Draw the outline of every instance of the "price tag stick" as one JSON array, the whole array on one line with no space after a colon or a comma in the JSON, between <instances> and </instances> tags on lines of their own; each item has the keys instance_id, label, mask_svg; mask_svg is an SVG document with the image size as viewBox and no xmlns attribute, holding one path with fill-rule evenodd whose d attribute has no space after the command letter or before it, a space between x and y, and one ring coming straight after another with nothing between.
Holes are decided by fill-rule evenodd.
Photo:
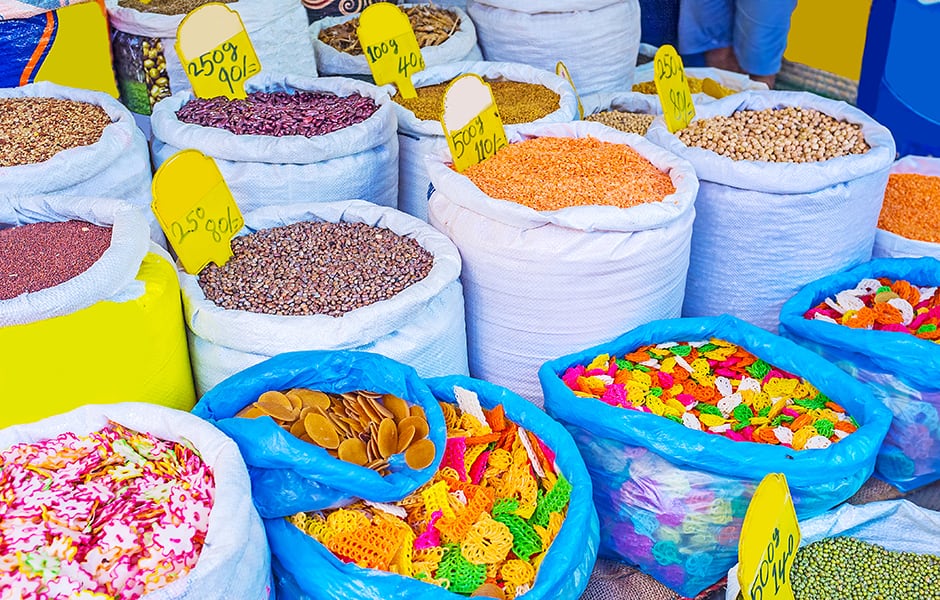
<instances>
[{"instance_id":1,"label":"price tag stick","mask_svg":"<svg viewBox=\"0 0 940 600\"><path fill-rule=\"evenodd\" d=\"M224 96L230 99L245 98L244 81L261 71L261 64L239 14L223 4L214 2L200 6L185 16L177 29L176 49L196 96L203 98Z\"/></svg>"},{"instance_id":2,"label":"price tag stick","mask_svg":"<svg viewBox=\"0 0 940 600\"><path fill-rule=\"evenodd\" d=\"M397 6L387 2L379 2L368 6L360 15L357 33L376 85L395 84L403 98L409 99L418 96L410 77L415 73L425 68L425 63L409 19Z\"/></svg>"},{"instance_id":3,"label":"price tag stick","mask_svg":"<svg viewBox=\"0 0 940 600\"><path fill-rule=\"evenodd\" d=\"M491 87L476 74L465 74L453 80L445 92L443 99L442 125L454 163L455 170L461 172L493 155L500 149L508 145L507 139Z\"/></svg>"},{"instance_id":4,"label":"price tag stick","mask_svg":"<svg viewBox=\"0 0 940 600\"><path fill-rule=\"evenodd\" d=\"M222 267L232 255L231 240L244 224L244 219L214 160L198 151L189 149L178 152L161 165L154 176L152 185L153 199L151 207L167 238L176 252L185 271L191 274L197 274L211 262Z\"/></svg>"},{"instance_id":5,"label":"price tag stick","mask_svg":"<svg viewBox=\"0 0 940 600\"><path fill-rule=\"evenodd\" d=\"M580 120L584 118L584 111L582 103L572 78L565 64L560 60L556 65L556 74L566 79L571 86L577 100Z\"/></svg>"},{"instance_id":6,"label":"price tag stick","mask_svg":"<svg viewBox=\"0 0 940 600\"><path fill-rule=\"evenodd\" d=\"M689 86L685 75L682 61L674 47L668 44L660 47L654 56L654 79L658 94L664 113L664 117L669 131L673 133L687 127L689 123L695 116L695 111Z\"/></svg>"},{"instance_id":7,"label":"price tag stick","mask_svg":"<svg viewBox=\"0 0 940 600\"><path fill-rule=\"evenodd\" d=\"M757 488L747 510L743 524L739 544L739 563L738 578L745 600L794 600L790 573L801 538L792 498L784 474L772 473L766 476Z\"/></svg>"}]
</instances>

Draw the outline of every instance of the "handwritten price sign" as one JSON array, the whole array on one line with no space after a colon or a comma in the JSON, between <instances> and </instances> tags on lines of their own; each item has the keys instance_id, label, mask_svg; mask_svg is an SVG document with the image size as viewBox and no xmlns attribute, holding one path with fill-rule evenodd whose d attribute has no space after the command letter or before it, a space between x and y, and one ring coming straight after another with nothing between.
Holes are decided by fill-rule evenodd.
<instances>
[{"instance_id":1,"label":"handwritten price sign","mask_svg":"<svg viewBox=\"0 0 940 600\"><path fill-rule=\"evenodd\" d=\"M756 490L746 513L739 544L739 566L738 577L744 597L748 600L794 600L790 573L800 541L800 532L791 496L784 475L772 473L766 476Z\"/></svg>"},{"instance_id":2,"label":"handwritten price sign","mask_svg":"<svg viewBox=\"0 0 940 600\"><path fill-rule=\"evenodd\" d=\"M444 93L442 124L456 170L461 172L493 155L500 149L508 145L506 134L490 86L476 74L465 74L453 80Z\"/></svg>"},{"instance_id":3,"label":"handwritten price sign","mask_svg":"<svg viewBox=\"0 0 940 600\"><path fill-rule=\"evenodd\" d=\"M151 206L164 232L186 271L191 274L197 274L211 262L223 266L232 255L231 240L244 224L243 218L214 160L195 150L183 150L170 157L154 175L152 187L154 199Z\"/></svg>"},{"instance_id":4,"label":"handwritten price sign","mask_svg":"<svg viewBox=\"0 0 940 600\"><path fill-rule=\"evenodd\" d=\"M424 69L425 65L416 37L407 16L395 5L385 2L380 2L369 6L361 13L357 33L376 85L395 84L403 98L415 98L417 94L411 80L413 74Z\"/></svg>"},{"instance_id":5,"label":"handwritten price sign","mask_svg":"<svg viewBox=\"0 0 940 600\"><path fill-rule=\"evenodd\" d=\"M689 86L685 75L682 61L674 47L668 44L660 47L654 58L654 79L658 94L664 113L665 120L670 133L686 128L695 115L695 111Z\"/></svg>"},{"instance_id":6,"label":"handwritten price sign","mask_svg":"<svg viewBox=\"0 0 940 600\"><path fill-rule=\"evenodd\" d=\"M261 65L240 16L222 3L208 3L189 13L178 26L176 49L195 93L198 97L205 98L224 96L230 99L245 98L244 81L261 71Z\"/></svg>"}]
</instances>

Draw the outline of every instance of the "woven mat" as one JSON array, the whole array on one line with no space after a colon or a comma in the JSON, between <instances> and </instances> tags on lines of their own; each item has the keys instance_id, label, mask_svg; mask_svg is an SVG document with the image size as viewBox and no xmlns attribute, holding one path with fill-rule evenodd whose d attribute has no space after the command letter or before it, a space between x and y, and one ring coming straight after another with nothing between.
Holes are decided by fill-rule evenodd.
<instances>
[{"instance_id":1,"label":"woven mat","mask_svg":"<svg viewBox=\"0 0 940 600\"><path fill-rule=\"evenodd\" d=\"M857 96L858 81L844 77L825 71L813 68L807 65L784 60L776 80L775 89L786 90L809 91L832 99L841 100L854 104Z\"/></svg>"},{"instance_id":2,"label":"woven mat","mask_svg":"<svg viewBox=\"0 0 940 600\"><path fill-rule=\"evenodd\" d=\"M598 560L591 578L581 600L678 600L680 596L651 577L634 568L614 561ZM903 498L929 509L940 511L940 482L903 494L892 486L873 477L866 482L863 486L848 502L856 504ZM699 596L698 600L723 600L725 589L721 586Z\"/></svg>"}]
</instances>

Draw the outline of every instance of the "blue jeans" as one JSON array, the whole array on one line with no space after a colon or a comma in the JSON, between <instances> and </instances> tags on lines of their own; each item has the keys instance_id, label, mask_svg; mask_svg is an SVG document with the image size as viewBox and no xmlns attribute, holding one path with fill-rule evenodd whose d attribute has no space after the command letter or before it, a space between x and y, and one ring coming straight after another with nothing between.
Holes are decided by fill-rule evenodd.
<instances>
[{"instance_id":1,"label":"blue jeans","mask_svg":"<svg viewBox=\"0 0 940 600\"><path fill-rule=\"evenodd\" d=\"M699 54L710 50L732 46L742 68L748 73L754 75L774 75L779 71L783 55L786 48L791 16L798 0L681 0L679 16L679 49L682 54Z\"/></svg>"}]
</instances>

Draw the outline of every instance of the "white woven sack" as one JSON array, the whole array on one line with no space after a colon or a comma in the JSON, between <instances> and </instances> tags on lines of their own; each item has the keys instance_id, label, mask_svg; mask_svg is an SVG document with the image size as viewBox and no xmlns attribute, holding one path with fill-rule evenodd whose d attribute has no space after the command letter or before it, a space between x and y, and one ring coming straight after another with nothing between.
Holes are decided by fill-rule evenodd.
<instances>
[{"instance_id":1,"label":"white woven sack","mask_svg":"<svg viewBox=\"0 0 940 600\"><path fill-rule=\"evenodd\" d=\"M940 243L934 243L910 239L882 229L877 229L873 250L873 258L931 257L940 259ZM933 176L940 176L940 158L913 156L905 156L896 162L891 169L891 173L915 173ZM933 202L940 202L936 197Z\"/></svg>"},{"instance_id":2,"label":"white woven sack","mask_svg":"<svg viewBox=\"0 0 940 600\"><path fill-rule=\"evenodd\" d=\"M240 208L247 211L269 205L343 200L354 197L393 207L397 206L398 158L397 122L388 94L374 85L346 78L313 78L262 74L248 81L246 91L295 91L330 92L344 97L354 93L373 98L379 109L365 121L328 134L313 137L293 136L237 135L223 129L183 123L176 116L176 112L194 97L191 91L179 92L155 105L152 120L154 137L152 148L154 162L158 167L178 150L193 148L213 157Z\"/></svg>"},{"instance_id":3,"label":"white woven sack","mask_svg":"<svg viewBox=\"0 0 940 600\"><path fill-rule=\"evenodd\" d=\"M699 79L711 78L725 87L740 91L768 91L768 86L764 83L751 80L748 75L711 67L691 67L685 69L685 75ZM634 85L654 80L654 61L637 67L634 77ZM695 106L716 101L714 97L704 93L697 93L692 95ZM648 94L657 104L659 103L657 95L653 94Z\"/></svg>"},{"instance_id":4,"label":"white woven sack","mask_svg":"<svg viewBox=\"0 0 940 600\"><path fill-rule=\"evenodd\" d=\"M629 145L670 175L677 191L660 202L622 209L611 206L573 207L541 213L523 205L486 196L470 180L447 165L451 160L446 149L426 158L434 189L429 208L430 222L454 241L463 258L470 366L471 375L508 388L541 406L542 398L537 372L543 362L611 339L629 329L654 320L677 317L682 306L698 183L691 165L636 135L619 132L597 123L579 122L520 126L509 137L510 143L534 137L588 137Z\"/></svg>"},{"instance_id":5,"label":"white woven sack","mask_svg":"<svg viewBox=\"0 0 940 600\"><path fill-rule=\"evenodd\" d=\"M96 262L84 272L61 284L35 292L0 301L0 327L25 324L73 313L103 300L121 302L140 297L145 293L144 284L135 279L146 253L153 251L162 252L149 238L148 216L138 208L117 199L56 196L31 196L19 198L0 198L0 226L17 226L41 222L52 222L78 220L112 228L110 245Z\"/></svg>"},{"instance_id":6,"label":"white woven sack","mask_svg":"<svg viewBox=\"0 0 940 600\"><path fill-rule=\"evenodd\" d=\"M940 542L940 513L923 508L904 499L869 503L862 505L844 504L837 509L800 523L801 548L826 538L837 537L850 537L883 547L890 551L937 555ZM729 571L725 600L737 600L740 587L737 578L738 564Z\"/></svg>"},{"instance_id":7,"label":"white woven sack","mask_svg":"<svg viewBox=\"0 0 940 600\"><path fill-rule=\"evenodd\" d=\"M458 251L450 241L427 224L396 210L357 200L341 202L271 206L246 214L244 234L263 229L304 221L359 222L388 229L414 239L435 258L428 276L387 300L354 310L341 317L323 315L301 316L281 316L222 309L207 299L195 276L179 271L197 391L200 395L230 375L284 352L308 350L356 350L381 354L414 367L422 377L467 373L467 350L463 295L460 281L461 261Z\"/></svg>"},{"instance_id":8,"label":"white woven sack","mask_svg":"<svg viewBox=\"0 0 940 600\"><path fill-rule=\"evenodd\" d=\"M399 209L427 222L428 191L430 180L424 160L426 155L448 147L440 121L418 119L413 112L394 101L398 121L399 143ZM432 68L416 73L412 79L415 86L420 87L442 83L467 73L475 73L489 80L505 80L539 84L559 94L559 109L532 123L536 124L573 121L578 118L577 98L567 80L552 73L519 63L461 62ZM513 131L516 126L510 125L505 128L508 133Z\"/></svg>"},{"instance_id":9,"label":"white woven sack","mask_svg":"<svg viewBox=\"0 0 940 600\"><path fill-rule=\"evenodd\" d=\"M312 77L317 77L316 62L312 45L307 35L307 16L302 4L296 0L238 0L225 5L239 14L261 64L262 73L284 73ZM105 0L110 26L120 31L134 35L162 40L171 94L192 89L175 47L177 28L185 15L166 15L143 12L119 6L117 0Z\"/></svg>"},{"instance_id":10,"label":"white woven sack","mask_svg":"<svg viewBox=\"0 0 940 600\"><path fill-rule=\"evenodd\" d=\"M486 61L520 62L553 72L558 61L565 62L579 94L591 94L599 91L629 88L633 81L635 64L640 41L640 8L638 0L541 0L534 2L527 0L467 0L467 12L476 24L478 41Z\"/></svg>"},{"instance_id":11,"label":"white woven sack","mask_svg":"<svg viewBox=\"0 0 940 600\"><path fill-rule=\"evenodd\" d=\"M587 116L606 111L620 111L651 115L659 115L663 114L662 106L657 98L648 95L630 91L623 91L619 92L601 92L581 97L584 115Z\"/></svg>"},{"instance_id":12,"label":"white woven sack","mask_svg":"<svg viewBox=\"0 0 940 600\"><path fill-rule=\"evenodd\" d=\"M781 305L806 284L869 260L890 166L894 158L895 144L890 132L861 111L846 104L803 92L744 92L699 107L696 119L727 115L743 109L759 110L789 106L813 108L841 120L859 124L871 149L867 153L811 163L773 163L730 159L701 148L684 146L659 117L651 126L647 136L654 142L691 162L701 183L696 204L697 213L683 316L712 316L727 313L776 333Z\"/></svg>"},{"instance_id":13,"label":"white woven sack","mask_svg":"<svg viewBox=\"0 0 940 600\"><path fill-rule=\"evenodd\" d=\"M364 75L371 76L371 70L364 55L354 55L340 51L319 40L319 35L322 30L358 17L359 13L355 14L323 18L311 24L309 28L309 35L315 49L318 70L321 76L340 75ZM422 48L421 52L426 68L462 61L479 60L483 57L477 42L476 29L467 14L461 8L453 7L449 9L456 12L460 19L460 27L445 41L439 45ZM410 3L401 5L403 9L416 4ZM433 2L436 6L440 7L439 3Z\"/></svg>"},{"instance_id":14,"label":"white woven sack","mask_svg":"<svg viewBox=\"0 0 940 600\"><path fill-rule=\"evenodd\" d=\"M146 141L129 111L115 99L104 93L62 86L48 82L39 82L15 88L0 89L0 98L47 97L80 101L100 106L112 120L96 143L64 150L43 162L18 166L0 167L0 197L39 195L91 196L121 199L149 210L151 181L150 160ZM151 219L154 239L163 240L155 219Z\"/></svg>"},{"instance_id":15,"label":"white woven sack","mask_svg":"<svg viewBox=\"0 0 940 600\"><path fill-rule=\"evenodd\" d=\"M188 413L152 404L129 402L109 405L86 405L66 413L29 424L13 426L0 430L0 449L4 450L18 443L35 443L68 432L85 435L105 427L110 420L137 431L146 432L166 440L192 444L212 470L215 482L215 490L205 543L195 567L184 576L153 592L142 596L140 600L266 600L271 597L270 554L263 526L252 502L250 482L245 464L235 442L207 422Z\"/></svg>"}]
</instances>

